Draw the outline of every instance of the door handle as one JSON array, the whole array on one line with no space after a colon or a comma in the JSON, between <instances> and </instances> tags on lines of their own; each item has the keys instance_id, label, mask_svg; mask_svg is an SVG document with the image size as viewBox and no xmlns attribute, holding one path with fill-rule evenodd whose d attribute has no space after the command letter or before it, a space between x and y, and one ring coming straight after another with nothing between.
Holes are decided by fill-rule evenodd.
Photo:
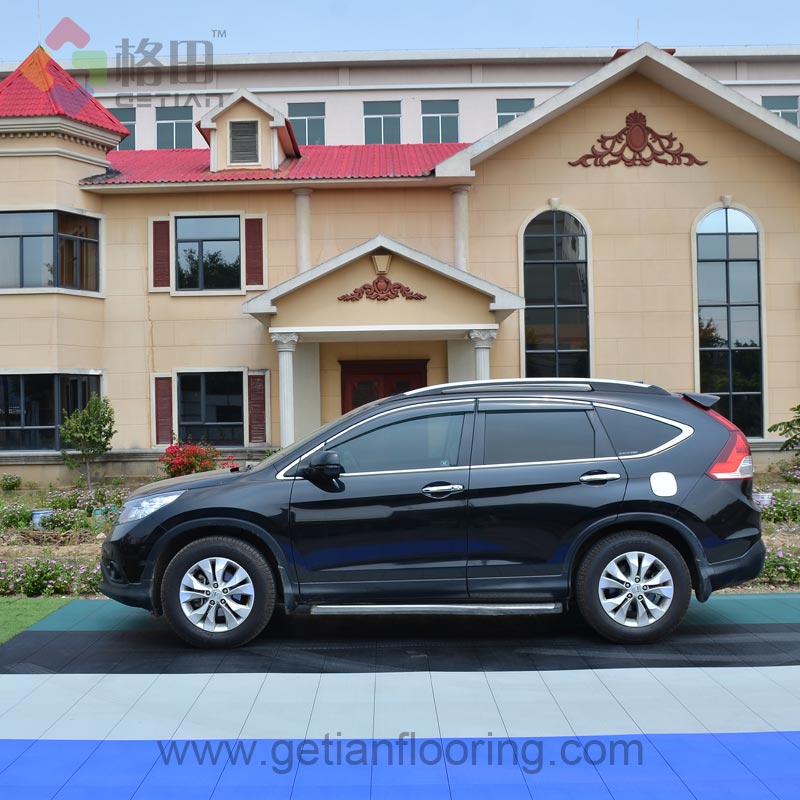
<instances>
[{"instance_id":1,"label":"door handle","mask_svg":"<svg viewBox=\"0 0 800 800\"><path fill-rule=\"evenodd\" d=\"M436 496L461 492L464 490L464 486L460 484L450 484L448 485L431 485L423 487L421 491L425 494L431 496Z\"/></svg>"},{"instance_id":2,"label":"door handle","mask_svg":"<svg viewBox=\"0 0 800 800\"><path fill-rule=\"evenodd\" d=\"M587 473L579 477L580 482L588 484L605 482L617 480L621 478L621 475L617 473L601 472L595 473Z\"/></svg>"}]
</instances>

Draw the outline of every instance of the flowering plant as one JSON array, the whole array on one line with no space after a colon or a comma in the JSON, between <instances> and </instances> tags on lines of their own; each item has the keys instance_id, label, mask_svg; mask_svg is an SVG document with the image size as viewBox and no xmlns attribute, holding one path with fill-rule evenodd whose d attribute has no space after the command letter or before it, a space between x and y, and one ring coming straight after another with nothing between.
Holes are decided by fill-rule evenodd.
<instances>
[{"instance_id":1,"label":"flowering plant","mask_svg":"<svg viewBox=\"0 0 800 800\"><path fill-rule=\"evenodd\" d=\"M227 456L218 466L217 461L220 457L219 451L213 446L201 441L199 444L177 440L166 448L165 452L158 460L164 473L168 478L215 470L219 467L227 469L239 469L232 455Z\"/></svg>"}]
</instances>

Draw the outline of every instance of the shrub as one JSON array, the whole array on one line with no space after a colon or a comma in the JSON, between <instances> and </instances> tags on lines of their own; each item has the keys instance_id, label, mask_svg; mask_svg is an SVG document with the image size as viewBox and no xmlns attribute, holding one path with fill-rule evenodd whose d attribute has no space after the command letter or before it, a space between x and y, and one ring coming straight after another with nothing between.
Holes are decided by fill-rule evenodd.
<instances>
[{"instance_id":1,"label":"shrub","mask_svg":"<svg viewBox=\"0 0 800 800\"><path fill-rule=\"evenodd\" d=\"M800 448L800 404L790 409L793 415L791 420L780 422L769 427L767 431L778 433L786 438L780 449L783 450L796 449Z\"/></svg>"},{"instance_id":2,"label":"shrub","mask_svg":"<svg viewBox=\"0 0 800 800\"><path fill-rule=\"evenodd\" d=\"M0 504L0 528L5 529L24 529L30 527L31 519L31 512L29 508L20 503L12 503L8 504Z\"/></svg>"},{"instance_id":3,"label":"shrub","mask_svg":"<svg viewBox=\"0 0 800 800\"><path fill-rule=\"evenodd\" d=\"M17 474L3 473L0 477L0 487L5 491L13 491L17 489L21 486L22 480L21 476Z\"/></svg>"},{"instance_id":4,"label":"shrub","mask_svg":"<svg viewBox=\"0 0 800 800\"><path fill-rule=\"evenodd\" d=\"M775 523L800 523L800 495L788 490L778 490L773 493L773 501L770 506L762 509L762 518L767 521Z\"/></svg>"},{"instance_id":5,"label":"shrub","mask_svg":"<svg viewBox=\"0 0 800 800\"><path fill-rule=\"evenodd\" d=\"M767 550L765 563L762 575L770 584L787 583L792 585L800 583L800 555L779 548Z\"/></svg>"},{"instance_id":6,"label":"shrub","mask_svg":"<svg viewBox=\"0 0 800 800\"><path fill-rule=\"evenodd\" d=\"M184 442L178 440L166 448L165 452L158 460L166 477L170 478L214 470L218 467L216 461L220 456L219 451L213 446L202 442L196 445L190 441Z\"/></svg>"},{"instance_id":7,"label":"shrub","mask_svg":"<svg viewBox=\"0 0 800 800\"><path fill-rule=\"evenodd\" d=\"M37 557L10 564L6 561L0 561L0 594L5 595L23 594L30 597L43 595L84 594L96 593L100 578L99 564L95 563L90 566L74 561L60 561L43 557Z\"/></svg>"},{"instance_id":8,"label":"shrub","mask_svg":"<svg viewBox=\"0 0 800 800\"><path fill-rule=\"evenodd\" d=\"M65 449L61 453L66 464L72 468L81 463L85 466L86 485L91 488L90 462L111 450L111 441L116 431L114 427L114 411L107 397L100 398L96 393L92 393L84 409L78 409L68 416L64 411L65 420L59 427L60 436L66 447L78 451L78 460Z\"/></svg>"}]
</instances>

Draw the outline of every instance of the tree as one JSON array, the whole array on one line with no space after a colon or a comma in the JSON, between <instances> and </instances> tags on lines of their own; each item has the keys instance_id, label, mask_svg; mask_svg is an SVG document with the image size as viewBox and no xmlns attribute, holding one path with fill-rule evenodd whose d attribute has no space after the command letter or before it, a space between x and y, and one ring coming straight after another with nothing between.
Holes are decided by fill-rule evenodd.
<instances>
[{"instance_id":1,"label":"tree","mask_svg":"<svg viewBox=\"0 0 800 800\"><path fill-rule=\"evenodd\" d=\"M96 393L92 393L86 407L69 414L64 410L64 421L59 428L62 443L69 449L78 452L78 459L66 449L62 449L62 456L66 464L71 468L77 468L81 463L85 466L87 487L91 488L90 462L111 449L111 441L116 431L114 427L114 411L107 397L100 398Z\"/></svg>"}]
</instances>

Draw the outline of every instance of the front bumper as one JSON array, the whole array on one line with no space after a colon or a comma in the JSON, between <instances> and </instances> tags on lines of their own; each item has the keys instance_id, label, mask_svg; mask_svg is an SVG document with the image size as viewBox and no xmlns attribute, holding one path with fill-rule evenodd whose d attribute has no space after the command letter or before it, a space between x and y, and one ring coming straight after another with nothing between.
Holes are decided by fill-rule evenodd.
<instances>
[{"instance_id":1,"label":"front bumper","mask_svg":"<svg viewBox=\"0 0 800 800\"><path fill-rule=\"evenodd\" d=\"M743 555L737 558L706 565L703 571L703 588L697 592L698 600L705 601L712 592L745 582L756 578L762 571L766 555L766 548L763 540L759 538Z\"/></svg>"}]
</instances>

